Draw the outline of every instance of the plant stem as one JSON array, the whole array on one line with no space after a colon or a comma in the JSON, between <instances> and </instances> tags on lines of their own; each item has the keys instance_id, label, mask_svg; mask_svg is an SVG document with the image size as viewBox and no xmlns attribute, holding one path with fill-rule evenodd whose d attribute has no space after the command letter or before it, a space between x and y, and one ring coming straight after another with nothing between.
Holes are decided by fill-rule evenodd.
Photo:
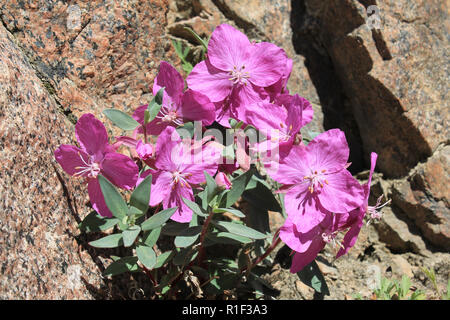
<instances>
[{"instance_id":1,"label":"plant stem","mask_svg":"<svg viewBox=\"0 0 450 320\"><path fill-rule=\"evenodd\" d=\"M204 257L205 250L203 245L204 243L204 239L206 235L208 227L210 223L213 216L213 212L211 210L210 212L204 223L200 237L200 243L199 252L197 260L198 261L198 265L201 265L203 261Z\"/></svg>"},{"instance_id":2,"label":"plant stem","mask_svg":"<svg viewBox=\"0 0 450 320\"><path fill-rule=\"evenodd\" d=\"M143 130L144 138L144 143L147 144L147 134L146 125L144 125L142 126Z\"/></svg>"},{"instance_id":3,"label":"plant stem","mask_svg":"<svg viewBox=\"0 0 450 320\"><path fill-rule=\"evenodd\" d=\"M274 238L272 244L266 251L263 255L257 258L249 267L245 267L241 269L240 273L242 274L245 270L248 273L258 264L266 258L278 245L281 241L281 237L280 239L278 235L279 234L279 230L278 229L274 236Z\"/></svg>"}]
</instances>

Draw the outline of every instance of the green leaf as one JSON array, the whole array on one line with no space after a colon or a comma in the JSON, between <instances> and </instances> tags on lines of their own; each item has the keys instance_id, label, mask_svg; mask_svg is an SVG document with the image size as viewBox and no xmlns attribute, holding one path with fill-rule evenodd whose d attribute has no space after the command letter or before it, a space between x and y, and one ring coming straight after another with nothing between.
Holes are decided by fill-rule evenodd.
<instances>
[{"instance_id":1,"label":"green leaf","mask_svg":"<svg viewBox=\"0 0 450 320\"><path fill-rule=\"evenodd\" d=\"M206 181L207 199L208 203L210 203L214 196L217 192L218 190L217 185L214 179L205 171L204 170L204 174Z\"/></svg>"},{"instance_id":2,"label":"green leaf","mask_svg":"<svg viewBox=\"0 0 450 320\"><path fill-rule=\"evenodd\" d=\"M118 223L118 219L116 218L106 218L99 215L96 211L92 211L91 213L87 215L79 225L80 230L87 233L92 232L98 232L107 230L113 227Z\"/></svg>"},{"instance_id":3,"label":"green leaf","mask_svg":"<svg viewBox=\"0 0 450 320\"><path fill-rule=\"evenodd\" d=\"M405 275L403 275L402 278L400 285L400 290L401 290L400 294L401 298L405 297L408 293L411 286L411 282L409 278Z\"/></svg>"},{"instance_id":4,"label":"green leaf","mask_svg":"<svg viewBox=\"0 0 450 320\"><path fill-rule=\"evenodd\" d=\"M174 242L175 246L181 248L185 248L191 246L197 240L200 235L202 228L201 226L193 226L195 227L190 227L184 230L180 235L176 237Z\"/></svg>"},{"instance_id":5,"label":"green leaf","mask_svg":"<svg viewBox=\"0 0 450 320\"><path fill-rule=\"evenodd\" d=\"M157 261L155 252L154 251L151 247L141 245L136 247L136 253L139 260L147 269L152 269L155 265Z\"/></svg>"},{"instance_id":6,"label":"green leaf","mask_svg":"<svg viewBox=\"0 0 450 320\"><path fill-rule=\"evenodd\" d=\"M123 237L124 246L127 247L131 246L135 241L141 230L141 229L139 226L135 225L136 226L132 226L126 230L122 231Z\"/></svg>"},{"instance_id":7,"label":"green leaf","mask_svg":"<svg viewBox=\"0 0 450 320\"><path fill-rule=\"evenodd\" d=\"M133 206L130 206L127 214L129 216L142 216L143 214L141 210Z\"/></svg>"},{"instance_id":8,"label":"green leaf","mask_svg":"<svg viewBox=\"0 0 450 320\"><path fill-rule=\"evenodd\" d=\"M227 195L226 203L226 207L231 207L240 197L245 190L245 189L253 174L253 169L251 169L246 172L232 180L232 186Z\"/></svg>"},{"instance_id":9,"label":"green leaf","mask_svg":"<svg viewBox=\"0 0 450 320\"><path fill-rule=\"evenodd\" d=\"M301 271L297 272L297 275L302 282L308 286L312 288L317 292L324 295L328 295L330 294L325 280L316 262L312 261L311 263L304 267Z\"/></svg>"},{"instance_id":10,"label":"green leaf","mask_svg":"<svg viewBox=\"0 0 450 320\"><path fill-rule=\"evenodd\" d=\"M195 31L188 27L184 27L184 29L190 32L196 39L199 43L199 44L203 46L204 50L207 51L208 47L208 46L204 39L201 38Z\"/></svg>"},{"instance_id":11,"label":"green leaf","mask_svg":"<svg viewBox=\"0 0 450 320\"><path fill-rule=\"evenodd\" d=\"M137 263L138 259L139 258L132 256L134 257L125 257L113 262L107 267L103 273L104 276L112 276L120 274L127 272L135 272L139 270L139 267Z\"/></svg>"},{"instance_id":12,"label":"green leaf","mask_svg":"<svg viewBox=\"0 0 450 320\"><path fill-rule=\"evenodd\" d=\"M106 178L101 175L98 175L98 180L107 206L114 216L121 220L127 216L128 211L128 207L126 203L120 194L112 184Z\"/></svg>"},{"instance_id":13,"label":"green leaf","mask_svg":"<svg viewBox=\"0 0 450 320\"><path fill-rule=\"evenodd\" d=\"M198 204L186 198L182 197L183 202L197 215L202 217L206 217L209 215L203 210L202 210Z\"/></svg>"},{"instance_id":14,"label":"green leaf","mask_svg":"<svg viewBox=\"0 0 450 320\"><path fill-rule=\"evenodd\" d=\"M139 184L133 192L130 199L130 205L134 206L140 210L144 213L146 212L149 206L150 197L152 180L152 175L149 175Z\"/></svg>"},{"instance_id":15,"label":"green leaf","mask_svg":"<svg viewBox=\"0 0 450 320\"><path fill-rule=\"evenodd\" d=\"M221 221L212 221L213 224L224 229L230 233L253 239L266 239L268 236L258 231L248 227L244 225L231 222Z\"/></svg>"},{"instance_id":16,"label":"green leaf","mask_svg":"<svg viewBox=\"0 0 450 320\"><path fill-rule=\"evenodd\" d=\"M149 113L149 117L148 122L150 122L154 120L160 111L161 107L162 107L163 95L165 89L163 86L157 93L148 105L147 109Z\"/></svg>"},{"instance_id":17,"label":"green leaf","mask_svg":"<svg viewBox=\"0 0 450 320\"><path fill-rule=\"evenodd\" d=\"M117 234L113 234L94 241L89 242L90 245L97 248L115 248L123 244L122 236L121 232Z\"/></svg>"},{"instance_id":18,"label":"green leaf","mask_svg":"<svg viewBox=\"0 0 450 320\"><path fill-rule=\"evenodd\" d=\"M207 238L217 243L228 244L234 244L238 245L241 244L245 244L253 242L253 240L246 237L241 236L226 232L219 232L217 233L210 233L206 235Z\"/></svg>"},{"instance_id":19,"label":"green leaf","mask_svg":"<svg viewBox=\"0 0 450 320\"><path fill-rule=\"evenodd\" d=\"M157 240L158 240L161 233L161 227L158 227L148 232L148 235L146 235L144 242L146 246L152 247L156 244Z\"/></svg>"},{"instance_id":20,"label":"green leaf","mask_svg":"<svg viewBox=\"0 0 450 320\"><path fill-rule=\"evenodd\" d=\"M173 251L168 251L163 253L157 257L157 261L154 267L154 269L160 268L161 267L165 264L172 259L175 254L175 252Z\"/></svg>"},{"instance_id":21,"label":"green leaf","mask_svg":"<svg viewBox=\"0 0 450 320\"><path fill-rule=\"evenodd\" d=\"M140 125L136 120L127 114L119 110L115 109L107 109L103 110L103 112L108 119L112 121L114 125L115 125L121 129L126 130L126 131L133 130Z\"/></svg>"},{"instance_id":22,"label":"green leaf","mask_svg":"<svg viewBox=\"0 0 450 320\"><path fill-rule=\"evenodd\" d=\"M212 212L217 213L222 213L227 212L231 213L236 216L242 218L246 217L244 216L246 215L239 210L232 208L217 208L212 210L214 211Z\"/></svg>"},{"instance_id":23,"label":"green leaf","mask_svg":"<svg viewBox=\"0 0 450 320\"><path fill-rule=\"evenodd\" d=\"M170 208L159 212L145 221L141 224L141 227L143 231L151 230L157 228L161 226L167 221L168 221L178 208L179 207L173 207L175 208Z\"/></svg>"}]
</instances>

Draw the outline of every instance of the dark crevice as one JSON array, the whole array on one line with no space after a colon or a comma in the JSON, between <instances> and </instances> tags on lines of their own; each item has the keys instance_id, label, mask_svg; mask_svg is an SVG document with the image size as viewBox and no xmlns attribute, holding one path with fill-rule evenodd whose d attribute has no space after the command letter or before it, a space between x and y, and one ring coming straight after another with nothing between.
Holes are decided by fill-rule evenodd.
<instances>
[{"instance_id":1,"label":"dark crevice","mask_svg":"<svg viewBox=\"0 0 450 320\"><path fill-rule=\"evenodd\" d=\"M350 148L350 156L349 160L352 164L349 168L352 174L368 169L368 165L364 163L362 142L357 124L353 114L353 109L348 98L345 94L331 58L328 55L327 51L322 44L318 35L321 22L315 18L308 15L306 11L304 1L292 1L291 26L293 30L293 43L295 52L305 57L305 65L307 68L311 79L319 97L324 117L323 124L325 130L334 128L338 128L344 131Z\"/></svg>"},{"instance_id":2,"label":"dark crevice","mask_svg":"<svg viewBox=\"0 0 450 320\"><path fill-rule=\"evenodd\" d=\"M375 43L376 48L383 60L391 60L392 58L391 54L383 37L382 33L378 30L372 29L372 37Z\"/></svg>"},{"instance_id":3,"label":"dark crevice","mask_svg":"<svg viewBox=\"0 0 450 320\"><path fill-rule=\"evenodd\" d=\"M251 37L262 39L266 38L265 37L258 29L255 25L243 19L234 13L223 0L211 0L214 4L222 13L227 19L234 21L239 28L243 29L246 34Z\"/></svg>"}]
</instances>

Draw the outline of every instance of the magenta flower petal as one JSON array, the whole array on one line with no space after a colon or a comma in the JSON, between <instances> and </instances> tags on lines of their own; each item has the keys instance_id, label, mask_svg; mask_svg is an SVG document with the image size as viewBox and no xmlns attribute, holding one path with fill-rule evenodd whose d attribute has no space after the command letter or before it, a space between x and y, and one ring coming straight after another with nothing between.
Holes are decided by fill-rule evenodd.
<instances>
[{"instance_id":1,"label":"magenta flower petal","mask_svg":"<svg viewBox=\"0 0 450 320\"><path fill-rule=\"evenodd\" d=\"M150 202L150 206L155 206L162 202L168 196L171 191L172 185L172 173L165 171L159 171L147 170L145 175L143 174L144 177L151 173L152 175L152 182Z\"/></svg>"},{"instance_id":2,"label":"magenta flower petal","mask_svg":"<svg viewBox=\"0 0 450 320\"><path fill-rule=\"evenodd\" d=\"M154 81L153 90L153 95L156 95L159 90L163 87L165 87L164 93L163 104L166 105L172 102L178 105L181 103L181 99L183 94L184 86L184 82L183 78L179 72L171 65L165 61L161 61L158 73Z\"/></svg>"},{"instance_id":3,"label":"magenta flower petal","mask_svg":"<svg viewBox=\"0 0 450 320\"><path fill-rule=\"evenodd\" d=\"M116 153L107 153L104 158L101 164L101 173L110 181L117 186L121 188L129 190L135 187L138 176L139 170L138 166L128 157L122 154Z\"/></svg>"},{"instance_id":4,"label":"magenta flower petal","mask_svg":"<svg viewBox=\"0 0 450 320\"><path fill-rule=\"evenodd\" d=\"M75 146L71 145L62 145L54 151L54 155L56 160L60 164L64 171L72 176L84 170L80 168L86 167L85 163L89 161L89 155L79 148ZM87 174L79 174L82 176L88 175Z\"/></svg>"},{"instance_id":5,"label":"magenta flower petal","mask_svg":"<svg viewBox=\"0 0 450 320\"><path fill-rule=\"evenodd\" d=\"M188 76L186 80L189 88L195 91L197 91L207 96L211 102L218 102L222 101L230 94L233 83L229 80L230 76L229 74L212 66L208 59L201 62L196 65Z\"/></svg>"},{"instance_id":6,"label":"magenta flower petal","mask_svg":"<svg viewBox=\"0 0 450 320\"><path fill-rule=\"evenodd\" d=\"M354 177L346 170L342 170L339 172L334 174L326 175L327 182L318 194L317 196L319 199L322 206L328 210L335 213L342 213L349 212L363 205L364 197L364 189Z\"/></svg>"},{"instance_id":7,"label":"magenta flower petal","mask_svg":"<svg viewBox=\"0 0 450 320\"><path fill-rule=\"evenodd\" d=\"M215 105L210 101L208 97L201 93L191 90L187 90L184 94L182 99L180 108L178 110L181 116L185 119L192 121L202 121L202 126L207 126L211 125L214 121L216 116L215 111Z\"/></svg>"},{"instance_id":8,"label":"magenta flower petal","mask_svg":"<svg viewBox=\"0 0 450 320\"><path fill-rule=\"evenodd\" d=\"M167 127L159 136L156 145L156 160L155 164L158 169L162 170L171 171L176 170L177 165L173 162L179 160L179 154L180 148L177 147L181 141L181 139L174 127Z\"/></svg>"},{"instance_id":9,"label":"magenta flower petal","mask_svg":"<svg viewBox=\"0 0 450 320\"><path fill-rule=\"evenodd\" d=\"M75 127L75 131L77 139L80 145L89 155L93 156L98 161L100 161L103 153L108 145L108 137L106 129L102 123L102 122L95 118L94 114L83 114L79 119Z\"/></svg>"},{"instance_id":10,"label":"magenta flower petal","mask_svg":"<svg viewBox=\"0 0 450 320\"><path fill-rule=\"evenodd\" d=\"M191 209L186 205L182 199L183 198L190 199L188 200L194 201L194 198L192 188L188 185L182 185L179 183L177 183L168 196L163 199L163 206L165 209L170 208L177 206L178 208L172 216L171 219L178 222L183 223L190 222L193 213Z\"/></svg>"},{"instance_id":11,"label":"magenta flower petal","mask_svg":"<svg viewBox=\"0 0 450 320\"><path fill-rule=\"evenodd\" d=\"M277 130L283 132L283 129L287 120L287 112L286 108L279 106L273 104L268 102L259 102L248 106L245 111L244 122L252 125L260 131L266 134L269 139L273 130Z\"/></svg>"},{"instance_id":12,"label":"magenta flower petal","mask_svg":"<svg viewBox=\"0 0 450 320\"><path fill-rule=\"evenodd\" d=\"M307 150L304 146L300 145L292 148L288 156L284 157L281 161L277 169L273 171L269 172L270 176L276 181L280 183L288 185L295 184L302 184L304 177L310 174L308 167L308 160L309 156ZM306 189L307 191L307 187L304 183Z\"/></svg>"},{"instance_id":13,"label":"magenta flower petal","mask_svg":"<svg viewBox=\"0 0 450 320\"><path fill-rule=\"evenodd\" d=\"M311 158L310 164L312 168L319 170L325 169L329 172L340 170L345 167L349 157L349 149L344 132L338 129L331 129L315 137L307 146L309 152L318 156Z\"/></svg>"},{"instance_id":14,"label":"magenta flower petal","mask_svg":"<svg viewBox=\"0 0 450 320\"><path fill-rule=\"evenodd\" d=\"M283 226L280 229L279 235L281 239L288 247L297 252L306 252L310 247L312 243L317 232L317 223L307 232L303 233L298 231L296 226L288 216Z\"/></svg>"},{"instance_id":15,"label":"magenta flower petal","mask_svg":"<svg viewBox=\"0 0 450 320\"><path fill-rule=\"evenodd\" d=\"M88 192L90 200L90 202L95 211L97 211L101 216L108 217L112 217L113 215L111 211L108 208L105 202L104 197L102 193L98 179L89 179L88 184Z\"/></svg>"},{"instance_id":16,"label":"magenta flower petal","mask_svg":"<svg viewBox=\"0 0 450 320\"><path fill-rule=\"evenodd\" d=\"M323 248L324 248L325 244L323 241L312 241L311 245L307 251L303 253L295 253L292 262L290 270L291 273L296 273L300 271L306 266L314 260Z\"/></svg>"},{"instance_id":17,"label":"magenta flower petal","mask_svg":"<svg viewBox=\"0 0 450 320\"><path fill-rule=\"evenodd\" d=\"M198 153L198 157L193 157L192 163L185 164L179 168L190 176L185 179L191 184L199 184L205 182L204 170L211 176L213 176L216 174L218 167L222 154L222 150L214 147L213 145L208 145L202 147L200 152Z\"/></svg>"},{"instance_id":18,"label":"magenta flower petal","mask_svg":"<svg viewBox=\"0 0 450 320\"><path fill-rule=\"evenodd\" d=\"M227 24L220 24L213 32L209 41L208 48L208 56L213 66L224 71L231 71L235 65L241 67L242 61L246 61L249 57L249 52L250 42L245 34Z\"/></svg>"},{"instance_id":19,"label":"magenta flower petal","mask_svg":"<svg viewBox=\"0 0 450 320\"><path fill-rule=\"evenodd\" d=\"M249 80L254 84L261 87L267 87L277 82L283 75L284 70L286 66L286 60L287 58L284 50L271 43L265 42L252 44L251 50L251 54L247 62L248 64L245 69L249 72L250 76Z\"/></svg>"}]
</instances>

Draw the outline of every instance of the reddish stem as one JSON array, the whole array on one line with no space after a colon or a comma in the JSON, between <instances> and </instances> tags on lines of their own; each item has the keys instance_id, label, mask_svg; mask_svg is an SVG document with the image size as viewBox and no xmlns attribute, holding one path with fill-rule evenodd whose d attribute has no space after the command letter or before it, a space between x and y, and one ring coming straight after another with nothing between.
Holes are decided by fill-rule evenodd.
<instances>
[{"instance_id":1,"label":"reddish stem","mask_svg":"<svg viewBox=\"0 0 450 320\"><path fill-rule=\"evenodd\" d=\"M248 270L249 273L253 268L267 257L278 245L281 241L281 238L278 237L279 231L278 229L274 236L274 238L272 244L266 251L263 255L257 258L248 268L246 267L242 268L240 272L242 273L247 270Z\"/></svg>"},{"instance_id":2,"label":"reddish stem","mask_svg":"<svg viewBox=\"0 0 450 320\"><path fill-rule=\"evenodd\" d=\"M197 260L199 265L201 265L203 261L204 257L205 250L203 245L205 236L206 236L207 230L213 216L213 212L210 212L210 213L204 223L200 237L200 243L199 254Z\"/></svg>"}]
</instances>

